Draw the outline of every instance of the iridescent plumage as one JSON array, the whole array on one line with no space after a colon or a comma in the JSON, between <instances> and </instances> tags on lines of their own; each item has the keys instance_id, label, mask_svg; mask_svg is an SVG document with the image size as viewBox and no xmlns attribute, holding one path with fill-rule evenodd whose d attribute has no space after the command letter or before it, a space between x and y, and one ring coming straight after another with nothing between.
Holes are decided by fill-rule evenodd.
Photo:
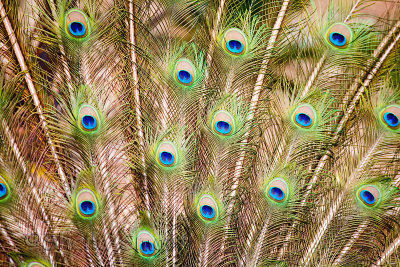
<instances>
[{"instance_id":1,"label":"iridescent plumage","mask_svg":"<svg viewBox=\"0 0 400 267\"><path fill-rule=\"evenodd\" d=\"M303 266L396 266L400 264L399 174L400 166L400 70L399 44L400 36L400 5L396 1L336 0L329 1L287 0L214 0L0 0L0 266Z\"/></svg>"}]
</instances>

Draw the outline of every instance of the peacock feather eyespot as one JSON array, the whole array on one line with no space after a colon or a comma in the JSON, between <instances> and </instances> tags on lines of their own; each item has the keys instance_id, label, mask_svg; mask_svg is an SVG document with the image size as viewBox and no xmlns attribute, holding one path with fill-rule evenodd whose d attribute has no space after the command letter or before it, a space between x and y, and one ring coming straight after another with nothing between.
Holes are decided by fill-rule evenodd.
<instances>
[{"instance_id":1,"label":"peacock feather eyespot","mask_svg":"<svg viewBox=\"0 0 400 267\"><path fill-rule=\"evenodd\" d=\"M346 24L340 23L336 23L329 27L326 34L326 39L329 44L336 48L341 49L347 48L352 41L353 37L353 35L352 31Z\"/></svg>"},{"instance_id":2,"label":"peacock feather eyespot","mask_svg":"<svg viewBox=\"0 0 400 267\"><path fill-rule=\"evenodd\" d=\"M228 136L232 135L235 131L235 123L234 119L232 115L226 111L220 110L221 111L217 111L213 117L212 124L212 128L214 132L218 135L223 136Z\"/></svg>"},{"instance_id":3,"label":"peacock feather eyespot","mask_svg":"<svg viewBox=\"0 0 400 267\"><path fill-rule=\"evenodd\" d=\"M196 70L193 64L189 60L185 58L180 58L176 63L174 69L174 78L176 82L184 86L192 86L196 78Z\"/></svg>"},{"instance_id":4,"label":"peacock feather eyespot","mask_svg":"<svg viewBox=\"0 0 400 267\"><path fill-rule=\"evenodd\" d=\"M96 132L99 129L100 123L99 115L96 109L92 106L88 104L82 104L79 109L78 116L78 124L80 129L85 132L90 133Z\"/></svg>"},{"instance_id":5,"label":"peacock feather eyespot","mask_svg":"<svg viewBox=\"0 0 400 267\"><path fill-rule=\"evenodd\" d=\"M222 42L222 45L225 51L229 54L235 56L239 56L244 55L247 51L248 47L248 43L246 35L239 29L235 28L232 28L227 30L224 34Z\"/></svg>"},{"instance_id":6,"label":"peacock feather eyespot","mask_svg":"<svg viewBox=\"0 0 400 267\"><path fill-rule=\"evenodd\" d=\"M71 9L73 10L69 10L66 14L65 25L65 29L66 31L68 36L73 39L83 39L87 37L90 33L90 25L89 20L86 14L85 14L81 11L77 9Z\"/></svg>"},{"instance_id":7,"label":"peacock feather eyespot","mask_svg":"<svg viewBox=\"0 0 400 267\"><path fill-rule=\"evenodd\" d=\"M307 104L302 104L295 109L292 115L292 120L294 124L298 127L302 129L309 129L313 127L316 123L317 115L316 110L311 105Z\"/></svg>"},{"instance_id":8,"label":"peacock feather eyespot","mask_svg":"<svg viewBox=\"0 0 400 267\"><path fill-rule=\"evenodd\" d=\"M0 176L0 203L6 202L9 199L10 195L10 188L8 184L4 178Z\"/></svg>"},{"instance_id":9,"label":"peacock feather eyespot","mask_svg":"<svg viewBox=\"0 0 400 267\"><path fill-rule=\"evenodd\" d=\"M141 256L146 257L151 257L157 254L159 248L155 238L150 232L146 231L140 231L137 236L136 244L136 248Z\"/></svg>"},{"instance_id":10,"label":"peacock feather eyespot","mask_svg":"<svg viewBox=\"0 0 400 267\"><path fill-rule=\"evenodd\" d=\"M174 144L168 141L161 142L157 149L156 158L157 163L164 167L174 167L177 163L178 157L178 153L176 148Z\"/></svg>"},{"instance_id":11,"label":"peacock feather eyespot","mask_svg":"<svg viewBox=\"0 0 400 267\"><path fill-rule=\"evenodd\" d=\"M277 177L279 178L275 178L269 182L266 188L265 192L268 199L276 203L282 203L286 202L289 196L289 187L286 181L282 178Z\"/></svg>"},{"instance_id":12,"label":"peacock feather eyespot","mask_svg":"<svg viewBox=\"0 0 400 267\"><path fill-rule=\"evenodd\" d=\"M200 218L208 222L212 222L217 220L219 213L218 205L217 204L213 197L209 195L203 195L199 200L197 206L197 213Z\"/></svg>"},{"instance_id":13,"label":"peacock feather eyespot","mask_svg":"<svg viewBox=\"0 0 400 267\"><path fill-rule=\"evenodd\" d=\"M97 198L95 194L92 190L85 188L86 189L82 189L77 193L76 198L76 211L79 216L83 219L89 220L93 219L97 216L99 208L99 204Z\"/></svg>"},{"instance_id":14,"label":"peacock feather eyespot","mask_svg":"<svg viewBox=\"0 0 400 267\"><path fill-rule=\"evenodd\" d=\"M380 115L380 120L383 125L388 129L394 131L396 131L400 129L400 105L393 104L395 105L391 105L387 106L381 110Z\"/></svg>"},{"instance_id":15,"label":"peacock feather eyespot","mask_svg":"<svg viewBox=\"0 0 400 267\"><path fill-rule=\"evenodd\" d=\"M381 195L380 191L376 186L372 185L364 185L357 190L357 199L365 206L370 208L375 207L379 204L381 199Z\"/></svg>"},{"instance_id":16,"label":"peacock feather eyespot","mask_svg":"<svg viewBox=\"0 0 400 267\"><path fill-rule=\"evenodd\" d=\"M31 267L48 267L48 265L35 260L31 261L29 261L24 265L22 266Z\"/></svg>"}]
</instances>

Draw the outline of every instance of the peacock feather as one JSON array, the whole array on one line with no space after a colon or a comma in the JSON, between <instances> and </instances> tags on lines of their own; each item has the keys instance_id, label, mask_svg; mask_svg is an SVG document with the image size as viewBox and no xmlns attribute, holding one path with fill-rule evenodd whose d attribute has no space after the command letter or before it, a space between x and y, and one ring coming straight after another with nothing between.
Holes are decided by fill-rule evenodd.
<instances>
[{"instance_id":1,"label":"peacock feather","mask_svg":"<svg viewBox=\"0 0 400 267\"><path fill-rule=\"evenodd\" d=\"M4 0L0 2L0 266L9 266L389 266L400 266L400 181L400 2L384 0Z\"/></svg>"}]
</instances>

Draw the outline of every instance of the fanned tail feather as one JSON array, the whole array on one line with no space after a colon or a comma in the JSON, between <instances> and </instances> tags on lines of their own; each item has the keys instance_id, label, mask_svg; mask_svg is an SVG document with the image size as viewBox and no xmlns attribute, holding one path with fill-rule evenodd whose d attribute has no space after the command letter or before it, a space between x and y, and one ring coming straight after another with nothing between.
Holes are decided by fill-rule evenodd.
<instances>
[{"instance_id":1,"label":"fanned tail feather","mask_svg":"<svg viewBox=\"0 0 400 267\"><path fill-rule=\"evenodd\" d=\"M195 0L0 0L0 265L5 266L392 266L399 264L399 175L400 91L398 43L400 38L399 3L391 1L343 0L322 1L292 0L255 1Z\"/></svg>"}]
</instances>

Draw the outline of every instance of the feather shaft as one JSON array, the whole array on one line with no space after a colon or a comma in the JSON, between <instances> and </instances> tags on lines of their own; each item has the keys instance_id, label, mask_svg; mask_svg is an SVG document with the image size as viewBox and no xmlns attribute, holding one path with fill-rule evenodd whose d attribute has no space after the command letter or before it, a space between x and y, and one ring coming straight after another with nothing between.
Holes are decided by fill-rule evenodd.
<instances>
[{"instance_id":1,"label":"feather shaft","mask_svg":"<svg viewBox=\"0 0 400 267\"><path fill-rule=\"evenodd\" d=\"M213 58L212 56L214 51L215 46L214 42L215 43L217 32L217 30L221 20L223 9L224 11L225 0L221 0L217 12L217 17L215 21L213 29L211 34L212 42L210 42L210 45L207 52L207 56L206 57L208 66L212 66L211 65ZM205 71L205 76L204 80L203 91L206 87L207 81L209 77L209 74L207 68Z\"/></svg>"},{"instance_id":2,"label":"feather shaft","mask_svg":"<svg viewBox=\"0 0 400 267\"><path fill-rule=\"evenodd\" d=\"M272 52L271 51L275 43L280 29L289 4L290 0L285 0L282 5L281 9L275 22L271 36L268 43L267 50L267 55L263 60L262 65L257 78L253 92L252 97L250 104L250 110L249 114L245 120L250 121L254 118L254 111L258 103L259 98L266 71L270 58ZM239 179L244 161L245 154L245 150L242 150L236 163L233 180L233 184L231 188L230 198L234 198L237 192L237 188L239 184ZM244 133L244 139L242 142L242 146L248 142L247 137L248 139L249 132ZM234 205L234 201L230 201L230 203L227 210L230 215ZM224 251L225 242L226 240L227 233L226 231L221 247L221 251ZM229 224L231 223L230 216L227 219L226 229L229 229Z\"/></svg>"},{"instance_id":3,"label":"feather shaft","mask_svg":"<svg viewBox=\"0 0 400 267\"><path fill-rule=\"evenodd\" d=\"M9 236L7 232L4 228L3 224L0 221L0 228L1 232L7 241L8 243L11 247L15 247L15 244Z\"/></svg>"},{"instance_id":4,"label":"feather shaft","mask_svg":"<svg viewBox=\"0 0 400 267\"><path fill-rule=\"evenodd\" d=\"M3 23L9 36L15 54L19 63L21 69L24 73L25 80L40 118L42 128L45 133L48 142L51 149L54 160L57 166L60 177L64 185L66 191L70 196L70 190L66 180L65 174L59 161L59 158L57 153L53 142L48 130L46 121L43 113L43 109L38 96L30 74L26 65L24 57L14 32L10 21L7 16L6 11L3 4L1 0L0 1L0 14L3 20Z\"/></svg>"},{"instance_id":5,"label":"feather shaft","mask_svg":"<svg viewBox=\"0 0 400 267\"><path fill-rule=\"evenodd\" d=\"M344 192L342 191L339 195L331 209L328 215L323 222L314 239L308 249L301 262L301 266L308 266L312 258L312 256L319 243L325 232L328 226L334 217L334 216L337 212L344 197Z\"/></svg>"},{"instance_id":6,"label":"feather shaft","mask_svg":"<svg viewBox=\"0 0 400 267\"><path fill-rule=\"evenodd\" d=\"M131 63L132 72L134 83L134 98L136 118L136 122L138 130L138 137L141 150L145 149L144 148L144 137L142 124L141 117L142 116L140 106L140 95L138 83L137 65L136 47L136 43L134 21L134 12L135 12L133 0L129 0L129 35L131 46L131 57L132 65ZM142 174L143 176L144 182L145 200L147 212L149 212L150 208L150 201L149 199L147 175L145 171L145 158L144 153L145 152L141 151L141 158L143 170Z\"/></svg>"},{"instance_id":7,"label":"feather shaft","mask_svg":"<svg viewBox=\"0 0 400 267\"><path fill-rule=\"evenodd\" d=\"M115 266L115 256L113 250L112 243L110 237L110 235L105 223L103 223L103 233L105 238L105 242L108 259L110 266Z\"/></svg>"},{"instance_id":8,"label":"feather shaft","mask_svg":"<svg viewBox=\"0 0 400 267\"><path fill-rule=\"evenodd\" d=\"M389 246L387 248L380 256L380 258L371 266L382 266L395 251L396 251L400 244L400 236L398 237L397 237L393 243Z\"/></svg>"},{"instance_id":9,"label":"feather shaft","mask_svg":"<svg viewBox=\"0 0 400 267\"><path fill-rule=\"evenodd\" d=\"M268 43L267 50L267 54L262 63L261 69L260 69L253 92L252 97L250 104L250 111L248 116L245 120L250 121L254 118L254 111L256 108L258 103L259 97L264 79L267 66L270 60L271 55L271 51L275 43L285 15L290 1L286 0L283 3L274 26L271 36ZM234 197L236 194L236 189L238 185L238 178L240 175L244 160L245 153L246 152L242 151L236 164L235 169L235 174L233 178L234 182L232 188L231 197ZM244 136L245 138L242 143L246 143L248 142L247 138L250 132L246 132Z\"/></svg>"},{"instance_id":10,"label":"feather shaft","mask_svg":"<svg viewBox=\"0 0 400 267\"><path fill-rule=\"evenodd\" d=\"M326 51L323 55L322 57L317 64L312 73L303 91L302 96L303 98L308 93L312 86L314 82L321 70L328 56L328 52ZM351 10L346 18L343 22L345 23L349 20L360 3L361 0L358 0L353 6Z\"/></svg>"},{"instance_id":11,"label":"feather shaft","mask_svg":"<svg viewBox=\"0 0 400 267\"><path fill-rule=\"evenodd\" d=\"M263 246L265 238L265 236L267 233L268 227L269 225L270 215L269 215L264 223L262 230L256 243L254 258L253 262L256 267L259 260L261 251L261 250Z\"/></svg>"},{"instance_id":12,"label":"feather shaft","mask_svg":"<svg viewBox=\"0 0 400 267\"><path fill-rule=\"evenodd\" d=\"M369 73L367 77L367 81L373 78L373 76L369 76L373 73L375 74L379 69L380 66L386 58L387 56L391 51L398 40L399 39L395 37L396 32L399 30L400 26L400 21L398 21L392 28L389 32L383 39L376 49L373 54L373 58L378 58L379 56L382 52L388 45L390 40L394 37L395 41L391 43L384 53L383 55L376 64L374 69ZM343 106L346 106L352 99L354 95L354 93L358 88L359 84L356 80L351 87L349 91L351 95L347 95L344 99ZM369 66L373 66L374 62L372 59L368 64ZM365 76L367 73L363 72L361 76ZM379 66L377 65L380 64ZM369 84L370 80L368 83Z\"/></svg>"},{"instance_id":13,"label":"feather shaft","mask_svg":"<svg viewBox=\"0 0 400 267\"><path fill-rule=\"evenodd\" d=\"M169 193L168 193L169 191L166 183L164 183L163 190L163 210L165 219L164 221L165 227L164 232L165 230L165 234L164 238L167 243L169 238L168 231L168 216L167 216L169 204L169 196L168 198ZM169 251L167 247L166 249L166 266L168 266L169 258Z\"/></svg>"},{"instance_id":14,"label":"feather shaft","mask_svg":"<svg viewBox=\"0 0 400 267\"><path fill-rule=\"evenodd\" d=\"M112 233L115 237L115 243L117 247L117 252L119 256L121 254L120 239L117 229L115 211L115 207L113 202L111 201L109 196L112 194L110 190L110 185L108 180L106 177L105 165L105 161L100 164L100 171L105 182L104 184L105 196L106 200L109 204L109 212L111 223L111 229Z\"/></svg>"},{"instance_id":15,"label":"feather shaft","mask_svg":"<svg viewBox=\"0 0 400 267\"><path fill-rule=\"evenodd\" d=\"M245 266L247 257L248 257L249 250L250 250L253 239L256 232L256 228L255 223L252 223L250 227L251 227L251 229L246 241L247 248L246 253L242 258L239 264L239 266Z\"/></svg>"},{"instance_id":16,"label":"feather shaft","mask_svg":"<svg viewBox=\"0 0 400 267\"><path fill-rule=\"evenodd\" d=\"M88 245L85 241L85 247L86 255L87 255L90 266L93 267L95 266L92 259L91 255L89 251Z\"/></svg>"},{"instance_id":17,"label":"feather shaft","mask_svg":"<svg viewBox=\"0 0 400 267\"><path fill-rule=\"evenodd\" d=\"M335 261L333 265L337 266L348 251L349 251L351 247L355 242L367 226L369 221L367 218L366 220L364 220L362 224L358 227L356 231L349 240L341 251L338 257Z\"/></svg>"},{"instance_id":18,"label":"feather shaft","mask_svg":"<svg viewBox=\"0 0 400 267\"><path fill-rule=\"evenodd\" d=\"M96 239L93 233L91 234L92 236L92 241L94 248L96 252L97 258L101 267L105 266L103 260L99 249L97 243Z\"/></svg>"},{"instance_id":19,"label":"feather shaft","mask_svg":"<svg viewBox=\"0 0 400 267\"><path fill-rule=\"evenodd\" d=\"M222 17L222 13L224 9L225 4L225 0L221 0L217 11L217 15L212 32L211 37L212 37L212 41L208 50L207 55L207 62L210 67L212 60L212 56L214 49L214 41L216 40L217 30L219 26ZM207 81L207 77L206 75L206 79Z\"/></svg>"},{"instance_id":20,"label":"feather shaft","mask_svg":"<svg viewBox=\"0 0 400 267\"><path fill-rule=\"evenodd\" d=\"M72 78L68 68L67 66L68 66L64 47L63 47L60 42L59 47L61 55L62 63L65 76L66 74L67 80L68 81L66 81L69 88L72 89L70 82ZM55 8L53 1L48 1L53 17L56 17L56 13ZM58 22L54 21L55 25L57 25L57 23Z\"/></svg>"}]
</instances>

